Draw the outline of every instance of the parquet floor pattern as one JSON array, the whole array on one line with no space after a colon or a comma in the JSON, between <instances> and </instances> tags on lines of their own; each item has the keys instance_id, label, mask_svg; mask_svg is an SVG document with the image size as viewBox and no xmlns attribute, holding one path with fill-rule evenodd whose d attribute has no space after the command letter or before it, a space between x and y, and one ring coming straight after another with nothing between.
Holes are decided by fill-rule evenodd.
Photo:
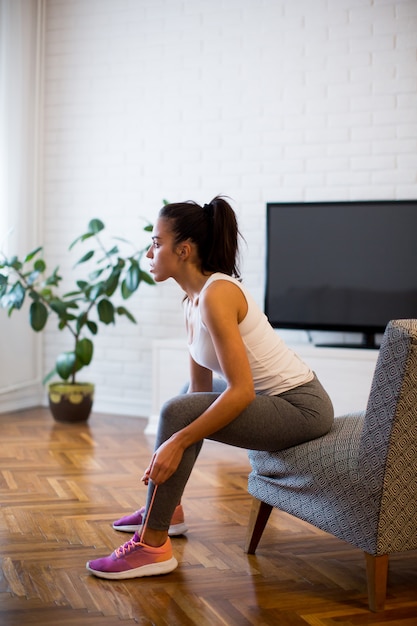
<instances>
[{"instance_id":1,"label":"parquet floor pattern","mask_svg":"<svg viewBox=\"0 0 417 626\"><path fill-rule=\"evenodd\" d=\"M87 425L64 425L55 423L46 408L0 415L0 626L58 625L107 626L130 624L165 626L269 626L386 624L408 626L417 624L417 551L391 557L386 610L378 614L368 612L364 560L360 551L279 511L274 511L255 556L245 555L243 548L251 501L246 488L249 465L246 452L210 442L205 444L185 493L184 504L189 531L185 537L173 540L175 554L181 566L168 576L124 581L104 581L90 576L84 567L87 559L105 555L129 538L127 534L115 532L111 527L112 520L142 505L145 493L139 477L149 461L154 439L144 435L145 420L116 416L93 414Z\"/></svg>"}]
</instances>

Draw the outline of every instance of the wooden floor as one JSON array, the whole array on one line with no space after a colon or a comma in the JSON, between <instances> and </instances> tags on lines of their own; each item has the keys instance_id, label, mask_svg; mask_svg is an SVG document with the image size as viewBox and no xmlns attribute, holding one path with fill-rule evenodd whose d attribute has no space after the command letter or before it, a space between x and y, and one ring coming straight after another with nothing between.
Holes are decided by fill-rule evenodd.
<instances>
[{"instance_id":1,"label":"wooden floor","mask_svg":"<svg viewBox=\"0 0 417 626\"><path fill-rule=\"evenodd\" d=\"M142 505L146 492L139 480L150 456L154 439L144 436L145 421L133 418L94 414L87 425L62 425L54 422L46 408L0 415L0 626L54 625L110 626L125 624L166 626L327 625L415 625L417 621L417 552L391 556L386 611L377 614L369 613L367 606L364 559L360 551L275 509L255 556L244 555L243 548L251 501L246 489L249 467L246 452L209 442L205 445L186 490L184 504L189 531L186 537L173 540L174 552L180 563L179 568L167 576L126 581L104 581L89 575L84 566L88 559L106 555L130 536L111 529L112 520Z\"/></svg>"}]
</instances>

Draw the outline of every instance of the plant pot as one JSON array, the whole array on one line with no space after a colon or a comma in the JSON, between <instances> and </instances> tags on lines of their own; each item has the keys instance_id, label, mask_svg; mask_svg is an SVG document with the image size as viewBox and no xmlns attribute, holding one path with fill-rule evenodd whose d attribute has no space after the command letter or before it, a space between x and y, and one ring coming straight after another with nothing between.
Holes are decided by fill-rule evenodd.
<instances>
[{"instance_id":1,"label":"plant pot","mask_svg":"<svg viewBox=\"0 0 417 626\"><path fill-rule=\"evenodd\" d=\"M94 385L89 383L68 383L57 382L49 384L48 388L49 406L55 421L68 423L73 422L83 422L88 420L92 407L94 396Z\"/></svg>"}]
</instances>

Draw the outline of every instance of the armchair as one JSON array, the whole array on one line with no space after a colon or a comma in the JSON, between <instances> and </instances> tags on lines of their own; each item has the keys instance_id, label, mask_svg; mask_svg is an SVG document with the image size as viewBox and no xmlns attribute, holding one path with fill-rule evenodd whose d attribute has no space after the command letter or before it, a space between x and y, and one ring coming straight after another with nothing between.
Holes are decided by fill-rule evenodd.
<instances>
[{"instance_id":1,"label":"armchair","mask_svg":"<svg viewBox=\"0 0 417 626\"><path fill-rule=\"evenodd\" d=\"M248 491L254 498L245 547L247 553L254 554L273 507L300 518L364 551L366 560L369 608L373 611L383 610L385 604L389 553L417 549L417 320L395 320L388 323L382 340L366 410L336 418L331 430L325 436L285 450L274 452L249 451L249 457L252 468L248 481Z\"/></svg>"}]
</instances>

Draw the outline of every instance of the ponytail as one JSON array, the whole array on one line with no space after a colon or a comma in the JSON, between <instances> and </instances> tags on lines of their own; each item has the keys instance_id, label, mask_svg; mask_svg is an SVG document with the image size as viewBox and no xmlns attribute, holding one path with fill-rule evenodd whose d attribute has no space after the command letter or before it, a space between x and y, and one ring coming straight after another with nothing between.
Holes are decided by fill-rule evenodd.
<instances>
[{"instance_id":1,"label":"ponytail","mask_svg":"<svg viewBox=\"0 0 417 626\"><path fill-rule=\"evenodd\" d=\"M159 211L159 218L169 219L174 236L174 242L176 246L183 241L189 239L195 243L203 273L220 272L240 279L240 273L238 264L239 252L238 240L240 235L235 212L227 201L222 196L217 196L209 203L201 206L192 201L168 204Z\"/></svg>"}]
</instances>

